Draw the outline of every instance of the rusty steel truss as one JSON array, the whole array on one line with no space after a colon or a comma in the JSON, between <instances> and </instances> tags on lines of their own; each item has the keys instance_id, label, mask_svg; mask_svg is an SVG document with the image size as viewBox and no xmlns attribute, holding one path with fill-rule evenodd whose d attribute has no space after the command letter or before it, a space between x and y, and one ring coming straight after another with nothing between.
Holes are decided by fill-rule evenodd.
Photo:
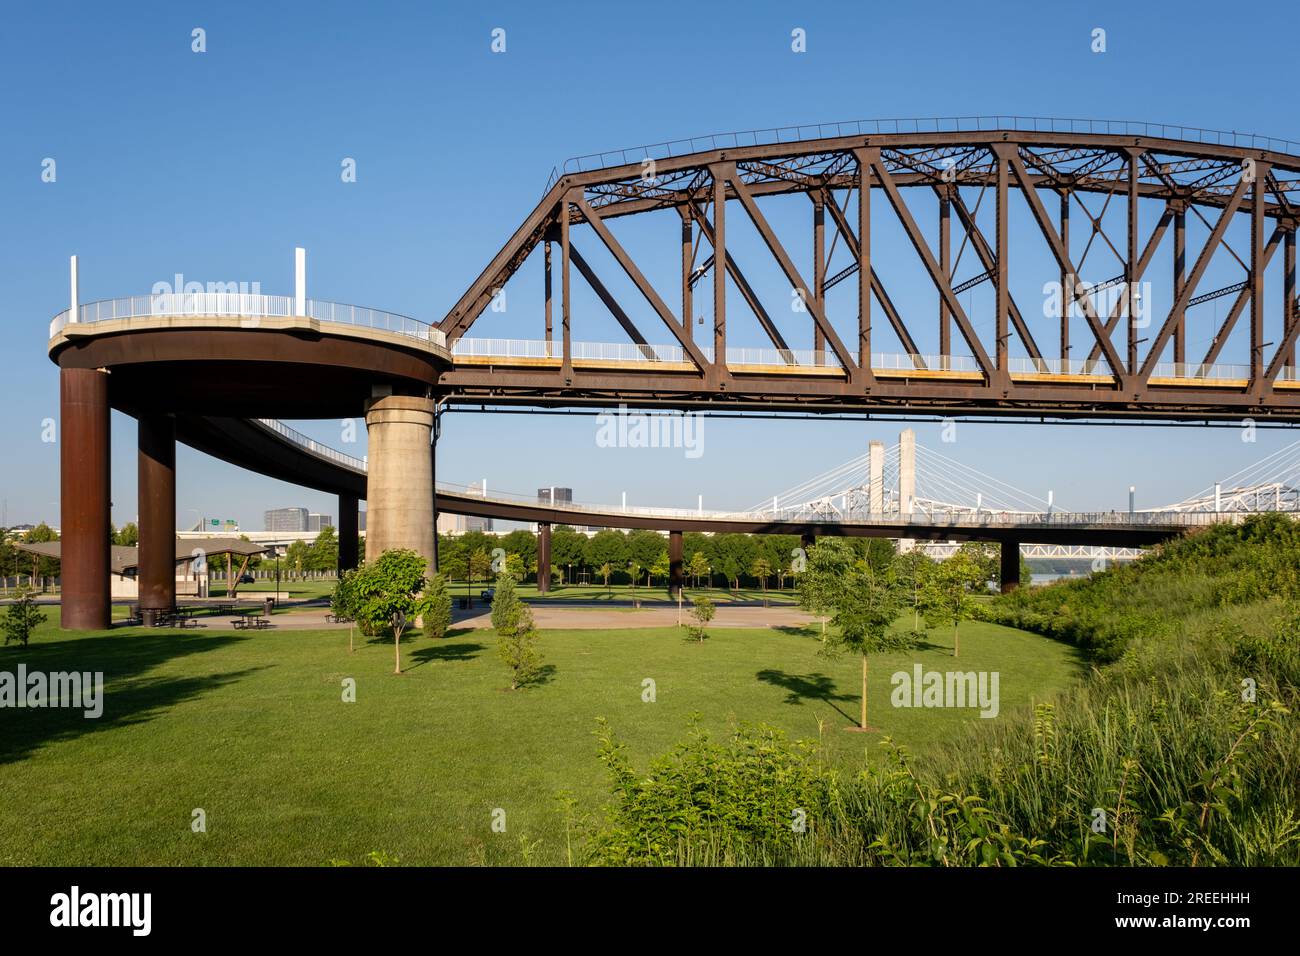
<instances>
[{"instance_id":1,"label":"rusty steel truss","mask_svg":"<svg viewBox=\"0 0 1300 956\"><path fill-rule=\"evenodd\" d=\"M1300 216L1300 156L1273 150L1150 136L1006 129L857 135L726 148L656 159L651 168L639 161L562 175L439 325L452 345L470 332L496 294L540 246L546 285L533 337L555 343L548 362L458 363L440 376L439 389L451 403L662 406L688 408L906 411L939 414L1195 419L1256 417L1300 421L1300 386L1293 389L1296 345L1296 231ZM828 355L824 368L740 368L709 358L726 356L729 321L757 321L777 355L790 347L727 244L727 224L737 214L751 222L782 274L805 301L814 352ZM938 295L938 362L920 356L914 331L937 317L903 314L872 259L872 216L893 216ZM572 356L571 285L585 280L633 343L668 342L680 348L681 362L586 366ZM680 215L680 288L658 290L615 234L615 220L665 210ZM1033 241L1045 243L1055 267L1033 281L1061 283L1059 323L1015 302L1008 271L1015 256L1007 211L1014 199L1031 213ZM814 262L797 262L764 212L765 198L791 194L808 196ZM578 249L602 245L651 308L655 330L642 330ZM1186 310L1216 297L1232 302L1207 352L1189 355ZM1172 305L1140 329L1133 292L1159 267L1172 281ZM883 319L901 342L909 364L886 375L871 366L873 325ZM1204 378L1204 367L1215 365L1239 321L1250 342L1241 377ZM962 305L960 294L986 282L994 292L993 335L982 339ZM1077 278L1089 255L1105 248L1123 265L1112 279L1088 287ZM845 281L857 286L852 335L848 315L828 317L826 291ZM1201 287L1214 257L1241 265L1241 280L1218 290ZM1224 237L1238 216L1248 223L1249 248L1239 253ZM1284 292L1266 311L1265 282L1272 262ZM697 342L691 316L712 311L711 336ZM847 251L852 261L831 272L827 240ZM728 316L728 283L747 307L743 316ZM1188 248L1188 222L1208 236L1198 248ZM1152 228L1140 229L1144 204L1159 212ZM1121 207L1126 227L1120 236L1109 232ZM1103 309L1099 293L1110 286L1120 293ZM946 357L960 354L969 366L959 373ZM958 262L973 275L957 281Z\"/></svg>"}]
</instances>

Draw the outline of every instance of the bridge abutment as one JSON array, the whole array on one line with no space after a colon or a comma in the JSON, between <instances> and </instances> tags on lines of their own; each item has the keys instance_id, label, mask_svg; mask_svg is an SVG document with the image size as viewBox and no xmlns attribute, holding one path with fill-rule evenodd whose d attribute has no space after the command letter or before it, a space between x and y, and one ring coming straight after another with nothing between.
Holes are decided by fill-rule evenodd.
<instances>
[{"instance_id":1,"label":"bridge abutment","mask_svg":"<svg viewBox=\"0 0 1300 956\"><path fill-rule=\"evenodd\" d=\"M138 594L141 611L145 624L151 624L159 612L170 612L176 604L176 553L175 456L176 430L175 419L169 414L140 415L138 422L138 509L139 513Z\"/></svg>"},{"instance_id":2,"label":"bridge abutment","mask_svg":"<svg viewBox=\"0 0 1300 956\"><path fill-rule=\"evenodd\" d=\"M94 369L65 368L60 370L61 571L62 587L60 622L64 629L102 630L110 627L111 517L110 482L110 425L107 371Z\"/></svg>"},{"instance_id":3,"label":"bridge abutment","mask_svg":"<svg viewBox=\"0 0 1300 956\"><path fill-rule=\"evenodd\" d=\"M383 396L371 400L366 411L369 449L368 460L366 557L371 561L389 549L409 549L425 557L431 573L435 562L434 541L433 469L430 445L434 419L434 401L412 396Z\"/></svg>"}]
</instances>

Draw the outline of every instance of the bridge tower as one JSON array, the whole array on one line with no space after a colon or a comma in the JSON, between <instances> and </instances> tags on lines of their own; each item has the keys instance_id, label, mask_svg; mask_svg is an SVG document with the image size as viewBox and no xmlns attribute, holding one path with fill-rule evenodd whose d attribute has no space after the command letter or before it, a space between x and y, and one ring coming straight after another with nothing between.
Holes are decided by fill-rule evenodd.
<instances>
[{"instance_id":1,"label":"bridge tower","mask_svg":"<svg viewBox=\"0 0 1300 956\"><path fill-rule=\"evenodd\" d=\"M898 501L900 516L905 522L913 512L916 484L916 442L914 429L907 428L901 432L899 438L899 478ZM906 553L916 545L912 539L904 537L899 539L898 547L899 553Z\"/></svg>"},{"instance_id":2,"label":"bridge tower","mask_svg":"<svg viewBox=\"0 0 1300 956\"><path fill-rule=\"evenodd\" d=\"M870 441L869 446L869 509L872 516L884 514L884 444L879 441Z\"/></svg>"}]
</instances>

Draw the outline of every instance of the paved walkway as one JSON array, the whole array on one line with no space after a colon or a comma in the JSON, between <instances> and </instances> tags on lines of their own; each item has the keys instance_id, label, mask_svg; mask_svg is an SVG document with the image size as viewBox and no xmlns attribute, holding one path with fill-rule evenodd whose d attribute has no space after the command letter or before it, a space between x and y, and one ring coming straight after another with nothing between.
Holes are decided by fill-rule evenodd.
<instances>
[{"instance_id":1,"label":"paved walkway","mask_svg":"<svg viewBox=\"0 0 1300 956\"><path fill-rule=\"evenodd\" d=\"M674 606L633 608L567 607L557 603L530 603L537 626L546 629L598 629L603 630L668 627L678 625L678 609ZM786 606L735 606L719 605L710 627L767 627L800 626L815 620L812 616L797 608ZM272 618L275 630L348 629L348 624L326 623L327 607L304 607L277 613ZM453 608L453 624L458 627L491 628L490 610L486 608L461 609ZM203 621L210 627L228 627L230 622L224 617ZM690 623L689 606L682 606L682 623Z\"/></svg>"}]
</instances>

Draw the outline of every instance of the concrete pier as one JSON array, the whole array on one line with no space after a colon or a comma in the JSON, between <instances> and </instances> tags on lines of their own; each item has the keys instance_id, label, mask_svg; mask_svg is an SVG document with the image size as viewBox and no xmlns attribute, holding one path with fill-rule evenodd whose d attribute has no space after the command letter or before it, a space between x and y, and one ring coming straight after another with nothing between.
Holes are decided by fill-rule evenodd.
<instances>
[{"instance_id":1,"label":"concrete pier","mask_svg":"<svg viewBox=\"0 0 1300 956\"><path fill-rule=\"evenodd\" d=\"M410 549L425 557L431 572L434 565L434 519L432 458L430 444L434 420L434 401L421 397L389 395L371 399L366 412L369 448L368 456L366 558L370 562L389 549Z\"/></svg>"}]
</instances>

